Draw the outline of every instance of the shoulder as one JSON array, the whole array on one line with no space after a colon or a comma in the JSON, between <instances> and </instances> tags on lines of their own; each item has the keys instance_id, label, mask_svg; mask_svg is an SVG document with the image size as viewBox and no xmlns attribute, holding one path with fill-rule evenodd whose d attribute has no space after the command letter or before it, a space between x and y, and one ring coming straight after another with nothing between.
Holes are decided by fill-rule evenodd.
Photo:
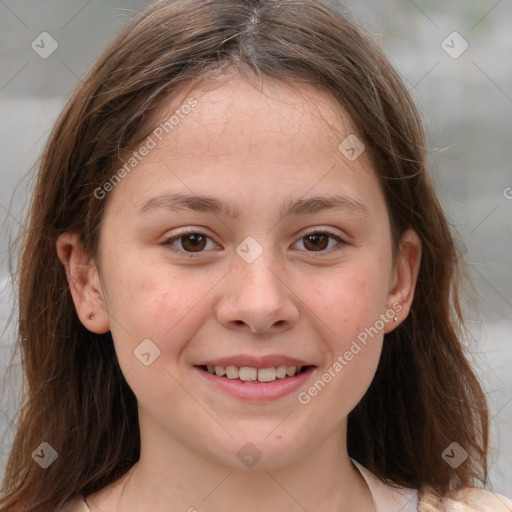
<instances>
[{"instance_id":1,"label":"shoulder","mask_svg":"<svg viewBox=\"0 0 512 512\"><path fill-rule=\"evenodd\" d=\"M506 497L488 490L475 488L466 488L458 491L455 497L457 501L467 503L475 508L475 510L489 512L512 512L512 501Z\"/></svg>"},{"instance_id":2,"label":"shoulder","mask_svg":"<svg viewBox=\"0 0 512 512\"><path fill-rule=\"evenodd\" d=\"M65 506L60 509L59 508L59 512L90 512L90 510L82 496L78 496L67 502Z\"/></svg>"},{"instance_id":3,"label":"shoulder","mask_svg":"<svg viewBox=\"0 0 512 512\"><path fill-rule=\"evenodd\" d=\"M468 487L455 491L451 497L444 497L440 498L432 489L423 489L420 493L420 497L418 507L418 512L437 512L441 510L445 512L512 512L512 501L504 496L484 489Z\"/></svg>"}]
</instances>

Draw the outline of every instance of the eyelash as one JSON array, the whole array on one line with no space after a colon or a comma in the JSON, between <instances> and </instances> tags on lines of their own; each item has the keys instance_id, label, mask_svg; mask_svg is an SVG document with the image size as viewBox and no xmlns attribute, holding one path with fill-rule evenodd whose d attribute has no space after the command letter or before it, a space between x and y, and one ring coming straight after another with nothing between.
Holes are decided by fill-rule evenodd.
<instances>
[{"instance_id":1,"label":"eyelash","mask_svg":"<svg viewBox=\"0 0 512 512\"><path fill-rule=\"evenodd\" d=\"M195 234L200 235L212 240L210 237L199 231L194 229L186 229L181 232L165 240L162 244L172 251L184 254L192 258L201 256L206 251L190 252L173 247L173 244L181 238L191 234ZM309 235L322 234L327 235L338 242L338 245L333 248L320 251L307 251L305 252L318 253L323 253L341 250L341 246L348 244L337 235L327 230L316 229L306 233L299 239L301 240Z\"/></svg>"}]
</instances>

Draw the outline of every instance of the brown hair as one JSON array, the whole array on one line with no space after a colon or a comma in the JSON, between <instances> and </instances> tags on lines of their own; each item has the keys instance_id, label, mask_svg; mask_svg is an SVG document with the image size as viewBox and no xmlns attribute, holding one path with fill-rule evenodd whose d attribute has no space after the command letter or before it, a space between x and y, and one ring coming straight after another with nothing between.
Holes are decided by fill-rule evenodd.
<instances>
[{"instance_id":1,"label":"brown hair","mask_svg":"<svg viewBox=\"0 0 512 512\"><path fill-rule=\"evenodd\" d=\"M67 231L79 232L85 251L94 257L106 201L99 201L93 194L123 163L122 155L149 134L146 121L178 87L221 76L228 67L247 77L265 76L290 83L311 83L330 93L349 114L373 160L375 171L381 180L390 215L394 250L407 227L416 230L423 245L420 271L411 311L405 321L386 337L379 366L370 388L348 418L348 454L388 483L420 489L428 485L445 495L456 480L461 487L487 479L488 414L485 396L462 350L461 271L452 236L428 175L424 135L418 113L404 85L381 52L345 15L316 0L178 0L157 2L130 22L107 48L76 89L56 123L43 155L23 241L19 267L19 345L27 382L17 420L18 427L5 474L0 510L18 511L55 510L75 494L89 494L120 478L137 461L140 447L136 399L118 367L110 333L96 336L82 325L76 313L62 265L54 248L58 236ZM58 452L58 458L46 471L38 467L30 453L44 440ZM470 454L465 463L453 470L440 455L455 440Z\"/></svg>"}]
</instances>

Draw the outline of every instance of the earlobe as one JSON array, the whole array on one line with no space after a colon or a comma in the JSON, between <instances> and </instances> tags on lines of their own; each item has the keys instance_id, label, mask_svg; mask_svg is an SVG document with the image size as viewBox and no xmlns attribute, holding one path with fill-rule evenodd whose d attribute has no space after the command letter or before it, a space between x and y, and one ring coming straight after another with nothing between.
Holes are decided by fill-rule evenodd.
<instances>
[{"instance_id":1,"label":"earlobe","mask_svg":"<svg viewBox=\"0 0 512 512\"><path fill-rule=\"evenodd\" d=\"M65 269L68 284L78 316L85 327L92 332L101 334L110 331L109 320L105 300L95 263L87 255L81 244L78 234L74 233L64 233L58 237L56 245L57 254Z\"/></svg>"},{"instance_id":2,"label":"earlobe","mask_svg":"<svg viewBox=\"0 0 512 512\"><path fill-rule=\"evenodd\" d=\"M421 259L421 241L416 232L412 229L407 229L402 235L395 267L390 284L390 289L388 299L388 308L395 310L395 315L396 321L388 323L385 329L385 333L390 332L406 318L410 310L413 299L419 271Z\"/></svg>"}]
</instances>

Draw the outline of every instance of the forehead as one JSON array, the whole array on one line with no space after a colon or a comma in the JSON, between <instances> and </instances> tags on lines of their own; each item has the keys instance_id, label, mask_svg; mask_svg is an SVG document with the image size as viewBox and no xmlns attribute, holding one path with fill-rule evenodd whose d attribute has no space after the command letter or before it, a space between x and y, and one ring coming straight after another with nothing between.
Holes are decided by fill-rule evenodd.
<instances>
[{"instance_id":1,"label":"forehead","mask_svg":"<svg viewBox=\"0 0 512 512\"><path fill-rule=\"evenodd\" d=\"M269 139L268 135L272 133L272 140L277 147L281 139L286 139L288 144L298 143L302 145L306 137L312 143L317 143L329 136L328 146L332 149L332 139L338 140L345 134L354 133L356 129L343 107L326 91L311 84L286 83L272 78L265 78L260 82L239 77L233 77L228 80L212 85L205 83L199 84L194 90L182 91L178 97L165 105L162 113L153 121L154 127L167 120L187 102L193 98L197 100L199 106L180 120L180 133L188 132L204 144L207 138L212 142L210 150L215 151L215 142L246 143L242 135L251 133L250 146L258 145L262 141L268 145ZM179 133L177 137L168 137L167 146L176 148L180 144Z\"/></svg>"},{"instance_id":2,"label":"forehead","mask_svg":"<svg viewBox=\"0 0 512 512\"><path fill-rule=\"evenodd\" d=\"M266 80L262 85L236 77L213 86L204 83L183 89L162 105L149 123L153 129L150 136L155 146L115 189L112 195L124 194L123 202L129 202L139 209L155 190L169 186L184 192L202 194L215 190L227 194L240 196L245 188L250 188L253 196L259 186L265 187L268 194L271 183L285 192L305 195L314 183L319 184L315 196L343 183L346 189L375 187L378 182L365 151L355 160L348 159L340 148L346 140L356 136L353 123L336 100L322 89L310 84L286 84L277 80Z\"/></svg>"}]
</instances>

